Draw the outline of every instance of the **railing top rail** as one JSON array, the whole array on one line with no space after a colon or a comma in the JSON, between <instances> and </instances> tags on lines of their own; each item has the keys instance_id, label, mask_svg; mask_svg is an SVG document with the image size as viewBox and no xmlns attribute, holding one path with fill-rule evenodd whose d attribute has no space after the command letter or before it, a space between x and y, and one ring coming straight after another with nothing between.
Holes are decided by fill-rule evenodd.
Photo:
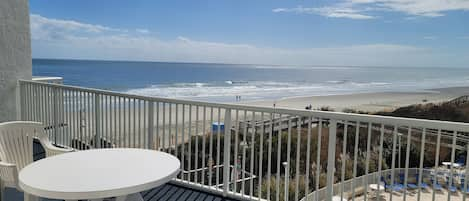
<instances>
[{"instance_id":1,"label":"railing top rail","mask_svg":"<svg viewBox=\"0 0 469 201\"><path fill-rule=\"evenodd\" d=\"M42 81L47 80L45 81L54 80L63 80L63 78L62 77L52 76L33 76L32 79L32 81Z\"/></svg>"},{"instance_id":2,"label":"railing top rail","mask_svg":"<svg viewBox=\"0 0 469 201\"><path fill-rule=\"evenodd\" d=\"M144 96L98 89L57 84L40 82L28 80L19 80L19 83L26 83L45 86L91 93L94 93L111 96L116 96L134 99L166 103L194 105L227 109L244 110L259 112L304 116L308 117L328 119L334 119L338 120L368 123L403 126L410 126L414 128L422 128L437 129L461 132L469 132L469 123L431 120L408 118L384 116L377 115L357 114L326 111L305 110L275 107L256 106L228 103L220 103L186 100L167 98Z\"/></svg>"}]
</instances>

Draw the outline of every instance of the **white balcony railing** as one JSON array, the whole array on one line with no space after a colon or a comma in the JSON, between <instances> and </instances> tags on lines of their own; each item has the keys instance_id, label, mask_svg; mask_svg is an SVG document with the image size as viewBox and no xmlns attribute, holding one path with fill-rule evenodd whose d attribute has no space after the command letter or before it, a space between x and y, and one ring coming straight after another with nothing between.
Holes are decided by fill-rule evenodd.
<instances>
[{"instance_id":1,"label":"white balcony railing","mask_svg":"<svg viewBox=\"0 0 469 201\"><path fill-rule=\"evenodd\" d=\"M401 183L405 186L415 183L419 188L412 190L408 187L398 196L380 189L376 192L391 200L422 199L427 195L434 200L442 198L432 186L442 184L444 189L450 190L453 183L458 187L459 197L466 198L468 165L463 168L452 165L445 170L439 166L444 160L456 165L458 158L467 157L467 143L469 139L469 124L450 122L367 115L261 107L160 98L132 95L101 90L30 81L20 81L21 119L43 122L52 139L58 144L78 149L124 147L133 147L161 150L177 156L181 161L182 172L174 182L240 199L255 200L332 200L333 196L365 200L383 198L369 193L369 184L385 181L389 184ZM427 190L420 189L425 184L431 184ZM447 200L455 196L448 192Z\"/></svg>"},{"instance_id":2,"label":"white balcony railing","mask_svg":"<svg viewBox=\"0 0 469 201\"><path fill-rule=\"evenodd\" d=\"M56 77L40 76L33 76L32 79L32 81L44 82L46 83L63 84L63 78L61 77Z\"/></svg>"}]
</instances>

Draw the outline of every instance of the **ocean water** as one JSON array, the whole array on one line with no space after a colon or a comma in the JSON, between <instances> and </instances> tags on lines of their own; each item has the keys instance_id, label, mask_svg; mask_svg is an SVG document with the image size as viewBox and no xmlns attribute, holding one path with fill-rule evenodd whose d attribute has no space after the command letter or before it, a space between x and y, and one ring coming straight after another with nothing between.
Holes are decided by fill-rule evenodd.
<instances>
[{"instance_id":1,"label":"ocean water","mask_svg":"<svg viewBox=\"0 0 469 201\"><path fill-rule=\"evenodd\" d=\"M286 66L248 65L185 63L143 62L105 61L33 59L33 76L63 76L65 84L103 89L141 95L222 102L236 102L236 96L241 96L241 101L248 101L266 99L272 100L291 97L318 95L329 95L386 91L409 92L428 91L429 89L460 86L469 86L469 69L459 68L443 68L377 67L340 67L322 66L308 67Z\"/></svg>"}]
</instances>

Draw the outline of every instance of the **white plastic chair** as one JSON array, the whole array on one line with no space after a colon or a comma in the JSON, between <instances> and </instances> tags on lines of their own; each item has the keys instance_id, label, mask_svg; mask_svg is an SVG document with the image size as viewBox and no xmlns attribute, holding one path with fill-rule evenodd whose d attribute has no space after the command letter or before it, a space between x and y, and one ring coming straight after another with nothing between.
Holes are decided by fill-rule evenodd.
<instances>
[{"instance_id":1,"label":"white plastic chair","mask_svg":"<svg viewBox=\"0 0 469 201\"><path fill-rule=\"evenodd\" d=\"M38 139L46 152L46 157L52 156L73 151L73 149L67 149L55 147L50 141L44 130L43 124L38 122L18 121L0 123L0 180L1 200L4 201L4 188L7 187L15 188L21 191L21 190L18 186L18 174L21 169L33 162L33 143L34 139Z\"/></svg>"}]
</instances>

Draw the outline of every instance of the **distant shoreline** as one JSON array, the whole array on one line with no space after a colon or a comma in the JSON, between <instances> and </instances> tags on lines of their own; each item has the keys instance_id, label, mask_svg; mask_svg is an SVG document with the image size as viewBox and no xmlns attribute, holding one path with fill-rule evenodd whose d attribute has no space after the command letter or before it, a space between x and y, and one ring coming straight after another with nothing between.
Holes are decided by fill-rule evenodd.
<instances>
[{"instance_id":1,"label":"distant shoreline","mask_svg":"<svg viewBox=\"0 0 469 201\"><path fill-rule=\"evenodd\" d=\"M429 89L422 92L381 92L359 93L340 95L309 96L297 97L289 97L277 100L266 100L243 102L239 104L272 107L275 102L276 107L300 109L304 109L311 104L312 109L318 109L322 107L328 107L336 111L341 111L345 109L351 109L369 112L388 111L396 109L403 106L425 103L437 103L446 101L465 95L469 95L469 86L462 86L458 87L453 87Z\"/></svg>"}]
</instances>

